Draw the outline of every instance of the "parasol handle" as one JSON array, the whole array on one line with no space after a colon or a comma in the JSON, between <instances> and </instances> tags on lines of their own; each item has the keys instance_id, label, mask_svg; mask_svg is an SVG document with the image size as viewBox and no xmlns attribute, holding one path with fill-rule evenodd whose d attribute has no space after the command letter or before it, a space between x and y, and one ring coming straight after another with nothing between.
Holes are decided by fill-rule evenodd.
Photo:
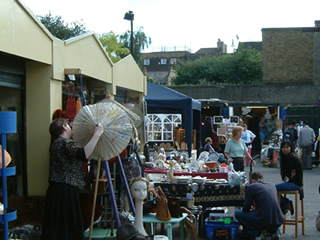
<instances>
[{"instance_id":1,"label":"parasol handle","mask_svg":"<svg viewBox=\"0 0 320 240\"><path fill-rule=\"evenodd\" d=\"M128 197L130 208L134 216L135 216L135 209L132 198L129 188L127 180L125 175L124 172L121 160L119 156L119 154L117 157L117 161L119 165L120 173L121 178L123 183L124 184L126 193Z\"/></svg>"},{"instance_id":2,"label":"parasol handle","mask_svg":"<svg viewBox=\"0 0 320 240\"><path fill-rule=\"evenodd\" d=\"M96 204L97 195L99 179L99 174L101 166L101 159L99 159L98 162L98 166L97 170L95 186L94 193L93 206L91 218L89 233L89 240L93 239L92 238L92 234L93 226L94 216Z\"/></svg>"}]
</instances>

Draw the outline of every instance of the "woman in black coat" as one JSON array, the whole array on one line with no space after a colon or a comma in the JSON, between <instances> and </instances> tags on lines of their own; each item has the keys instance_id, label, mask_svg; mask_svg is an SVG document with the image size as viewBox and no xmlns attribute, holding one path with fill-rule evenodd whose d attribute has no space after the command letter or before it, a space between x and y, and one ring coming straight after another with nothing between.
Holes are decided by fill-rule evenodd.
<instances>
[{"instance_id":1,"label":"woman in black coat","mask_svg":"<svg viewBox=\"0 0 320 240\"><path fill-rule=\"evenodd\" d=\"M291 191L298 190L302 195L303 187L303 170L302 163L300 159L294 151L292 144L289 140L285 140L281 143L280 152L280 171L281 177L284 182L276 185L277 191ZM292 215L294 212L292 202L285 198L281 196L281 200L280 204L283 211L285 214L289 209Z\"/></svg>"}]
</instances>

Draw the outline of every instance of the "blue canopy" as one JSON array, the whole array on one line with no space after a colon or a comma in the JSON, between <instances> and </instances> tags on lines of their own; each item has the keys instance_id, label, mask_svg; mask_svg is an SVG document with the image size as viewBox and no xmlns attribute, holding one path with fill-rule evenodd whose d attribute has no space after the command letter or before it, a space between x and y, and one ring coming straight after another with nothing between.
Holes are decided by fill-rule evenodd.
<instances>
[{"instance_id":1,"label":"blue canopy","mask_svg":"<svg viewBox=\"0 0 320 240\"><path fill-rule=\"evenodd\" d=\"M145 99L147 103L147 113L178 113L182 114L182 125L186 132L186 139L188 148L189 156L191 156L192 144L192 129L197 129L197 148L199 148L200 131L201 117L201 102L200 102L174 90L169 88L158 85L153 83L147 82L147 95Z\"/></svg>"}]
</instances>

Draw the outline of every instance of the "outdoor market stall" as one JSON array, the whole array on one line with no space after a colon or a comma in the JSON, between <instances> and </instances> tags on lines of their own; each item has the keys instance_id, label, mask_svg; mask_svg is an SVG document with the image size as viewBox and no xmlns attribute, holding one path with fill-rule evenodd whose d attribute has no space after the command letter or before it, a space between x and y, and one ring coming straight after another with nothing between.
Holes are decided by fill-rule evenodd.
<instances>
[{"instance_id":1,"label":"outdoor market stall","mask_svg":"<svg viewBox=\"0 0 320 240\"><path fill-rule=\"evenodd\" d=\"M182 128L185 129L185 135L188 153L191 155L192 147L192 132L194 128L196 131L196 137L197 139L195 148L199 149L200 145L200 128L201 106L200 102L176 91L169 88L165 87L152 83L148 82L147 85L147 95L145 98L147 105L147 113L163 114L164 113L178 113L182 114Z\"/></svg>"}]
</instances>

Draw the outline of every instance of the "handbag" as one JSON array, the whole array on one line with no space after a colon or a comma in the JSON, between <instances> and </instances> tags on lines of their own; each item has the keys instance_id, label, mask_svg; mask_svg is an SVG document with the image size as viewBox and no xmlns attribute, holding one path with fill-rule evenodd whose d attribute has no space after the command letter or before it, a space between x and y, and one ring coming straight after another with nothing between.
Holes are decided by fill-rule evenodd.
<instances>
[{"instance_id":1,"label":"handbag","mask_svg":"<svg viewBox=\"0 0 320 240\"><path fill-rule=\"evenodd\" d=\"M161 221L170 221L171 219L171 215L168 206L168 202L166 196L163 191L161 187L159 185L157 188L158 195L159 194L156 199L157 199L157 203L156 218Z\"/></svg>"},{"instance_id":2,"label":"handbag","mask_svg":"<svg viewBox=\"0 0 320 240\"><path fill-rule=\"evenodd\" d=\"M66 107L66 117L70 120L68 121L72 121L75 118L76 114L76 108L75 93L75 89L74 84L72 84L73 86L73 92L71 96L70 94L70 90L68 87L68 97Z\"/></svg>"},{"instance_id":3,"label":"handbag","mask_svg":"<svg viewBox=\"0 0 320 240\"><path fill-rule=\"evenodd\" d=\"M192 215L193 220L192 220L187 217L184 220L184 226L186 230L188 237L188 239L193 240L199 240L199 239L196 228L195 223L195 217L196 216Z\"/></svg>"},{"instance_id":4,"label":"handbag","mask_svg":"<svg viewBox=\"0 0 320 240\"><path fill-rule=\"evenodd\" d=\"M180 202L180 198L169 197L167 198L168 200L168 206L171 216L171 217L178 218L182 217Z\"/></svg>"}]
</instances>

